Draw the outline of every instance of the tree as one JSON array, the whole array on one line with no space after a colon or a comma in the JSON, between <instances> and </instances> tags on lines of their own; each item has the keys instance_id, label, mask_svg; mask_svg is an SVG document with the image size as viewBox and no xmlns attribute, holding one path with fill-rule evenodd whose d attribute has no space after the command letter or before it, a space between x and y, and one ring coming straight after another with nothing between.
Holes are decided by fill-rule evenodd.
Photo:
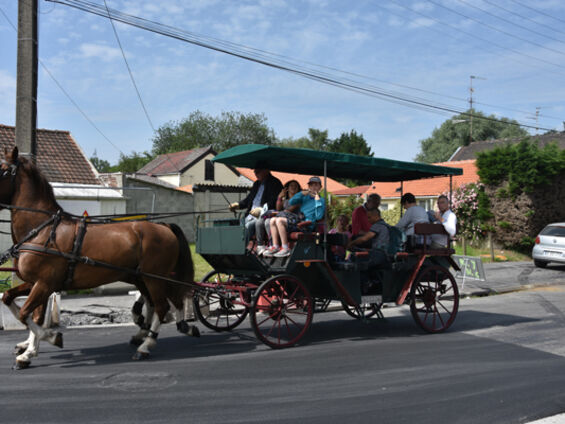
<instances>
[{"instance_id":1,"label":"tree","mask_svg":"<svg viewBox=\"0 0 565 424\"><path fill-rule=\"evenodd\" d=\"M324 131L312 128L309 128L308 132L308 136L298 138L298 139L289 138L281 141L279 145L284 147L299 148L305 148L322 151L326 151L329 150L329 147L332 142L328 137L328 130L324 130Z\"/></svg>"},{"instance_id":2,"label":"tree","mask_svg":"<svg viewBox=\"0 0 565 424\"><path fill-rule=\"evenodd\" d=\"M330 151L341 153L348 153L365 156L373 156L371 149L364 138L362 134L357 134L355 130L352 130L348 133L343 133L336 139L331 142L329 148Z\"/></svg>"},{"instance_id":3,"label":"tree","mask_svg":"<svg viewBox=\"0 0 565 424\"><path fill-rule=\"evenodd\" d=\"M136 172L152 160L155 157L146 151L142 153L133 152L129 155L120 154L120 158L118 164L110 168L110 172L115 172L134 173Z\"/></svg>"},{"instance_id":4,"label":"tree","mask_svg":"<svg viewBox=\"0 0 565 424\"><path fill-rule=\"evenodd\" d=\"M421 162L430 163L447 161L458 147L468 145L473 141L494 139L528 137L527 131L518 126L517 121L506 118L497 118L493 115L488 116L489 119L479 119L487 116L479 111L469 110L465 114L461 114L449 119L442 124L440 128L435 128L432 133L431 137L421 140L420 139L421 151L414 160ZM473 115L472 127L473 126L472 140L471 141L470 126L471 126L469 114Z\"/></svg>"},{"instance_id":5,"label":"tree","mask_svg":"<svg viewBox=\"0 0 565 424\"><path fill-rule=\"evenodd\" d=\"M215 151L219 152L241 144L251 143L271 145L275 142L275 133L267 124L267 118L262 114L243 114L239 112L224 112L218 117L214 117L197 110L190 114L188 118L175 122L171 121L158 128L153 138L153 154L157 155L192 149L211 145Z\"/></svg>"},{"instance_id":6,"label":"tree","mask_svg":"<svg viewBox=\"0 0 565 424\"><path fill-rule=\"evenodd\" d=\"M109 162L105 160L98 158L97 155L96 150L95 150L92 157L91 156L90 161L94 167L95 167L98 172L103 173L110 172L111 166Z\"/></svg>"}]
</instances>

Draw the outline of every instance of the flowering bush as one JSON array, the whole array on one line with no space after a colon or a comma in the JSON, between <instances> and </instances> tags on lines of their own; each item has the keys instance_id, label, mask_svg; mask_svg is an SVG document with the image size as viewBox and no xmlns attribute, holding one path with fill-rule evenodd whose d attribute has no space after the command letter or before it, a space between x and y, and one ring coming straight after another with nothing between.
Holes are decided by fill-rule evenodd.
<instances>
[{"instance_id":1,"label":"flowering bush","mask_svg":"<svg viewBox=\"0 0 565 424\"><path fill-rule=\"evenodd\" d=\"M451 208L457 217L457 233L467 239L473 241L477 241L483 238L486 233L483 219L487 217L484 211L485 206L480 203L484 196L484 186L480 183L471 183L469 184L463 184L453 191L453 197L451 200ZM449 198L449 193L444 194Z\"/></svg>"}]
</instances>

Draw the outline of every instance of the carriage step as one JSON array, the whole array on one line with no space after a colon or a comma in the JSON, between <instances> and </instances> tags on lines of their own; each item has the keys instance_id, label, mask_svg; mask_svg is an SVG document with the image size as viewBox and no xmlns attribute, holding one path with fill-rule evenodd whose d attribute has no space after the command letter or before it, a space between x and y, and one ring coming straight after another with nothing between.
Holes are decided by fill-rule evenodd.
<instances>
[{"instance_id":1,"label":"carriage step","mask_svg":"<svg viewBox=\"0 0 565 424\"><path fill-rule=\"evenodd\" d=\"M367 295L361 297L361 304L382 304L382 295Z\"/></svg>"}]
</instances>

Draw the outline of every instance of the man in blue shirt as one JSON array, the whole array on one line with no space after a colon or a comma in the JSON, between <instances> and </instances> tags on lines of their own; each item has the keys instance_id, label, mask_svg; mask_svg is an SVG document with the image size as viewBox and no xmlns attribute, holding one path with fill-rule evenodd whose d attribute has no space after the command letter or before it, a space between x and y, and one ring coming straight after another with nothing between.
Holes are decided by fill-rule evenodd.
<instances>
[{"instance_id":1,"label":"man in blue shirt","mask_svg":"<svg viewBox=\"0 0 565 424\"><path fill-rule=\"evenodd\" d=\"M285 211L278 216L271 219L271 227L272 247L262 254L265 256L285 257L290 255L290 250L288 244L288 233L298 230L296 225L301 220L313 221L309 229L310 231L315 227L315 222L324 218L325 210L325 201L319 194L322 188L320 177L311 177L308 182L308 190L300 192L291 198L289 202L291 206L300 205L300 213L304 219L294 219L291 214ZM279 240L282 245L282 249L279 244Z\"/></svg>"}]
</instances>

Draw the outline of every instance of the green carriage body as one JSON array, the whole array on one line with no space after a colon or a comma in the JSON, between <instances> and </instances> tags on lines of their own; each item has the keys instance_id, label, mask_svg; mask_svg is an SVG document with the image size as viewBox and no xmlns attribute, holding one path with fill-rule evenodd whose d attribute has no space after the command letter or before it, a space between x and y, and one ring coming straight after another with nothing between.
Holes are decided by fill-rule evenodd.
<instances>
[{"instance_id":1,"label":"green carriage body","mask_svg":"<svg viewBox=\"0 0 565 424\"><path fill-rule=\"evenodd\" d=\"M310 308L304 326L296 337L289 341L270 340L272 329L260 330L261 315L278 320L278 325L291 318L282 312L284 304L292 303L296 312L303 307L299 305L306 299L340 300L350 315L363 318L361 307L366 298L362 295L361 284L367 275L367 264L362 260L351 262L336 263L331 260L331 245L326 232L304 233L297 236L290 256L285 258L271 258L259 257L246 245L245 230L242 220L231 219L213 221L197 229L196 251L213 267L216 281L202 281L206 296L219 298L220 314L236 305L243 305L236 321L222 326L217 325L218 318L211 315L216 323L204 323L217 330L230 330L250 312L255 332L259 339L274 348L291 346L299 340L311 322ZM236 146L220 154L213 160L229 165L253 168L259 166L270 170L319 175L341 178L370 179L374 181L400 181L462 174L462 169L329 152L258 145ZM418 321L417 314L423 310L427 318L431 295L436 302L436 291L445 289L443 280L449 279L456 294L457 287L451 274L443 264L438 265L433 251L424 251L398 255L390 269L378 270L378 280L382 283L377 293L380 302L394 302L401 304L408 300L417 298L423 302L423 309L411 308L414 318L427 331L436 332L435 325L430 329ZM427 287L411 287L417 278L442 280L435 285L434 293ZM299 301L286 298L292 296L288 286L305 294ZM450 263L451 248L434 253ZM441 323L440 332L450 325L455 316L458 301L448 324ZM209 304L202 305L194 304L199 308L209 308ZM428 236L436 230L426 228ZM226 281L220 279L220 274L228 276ZM203 312L196 312L200 319Z\"/></svg>"}]
</instances>

